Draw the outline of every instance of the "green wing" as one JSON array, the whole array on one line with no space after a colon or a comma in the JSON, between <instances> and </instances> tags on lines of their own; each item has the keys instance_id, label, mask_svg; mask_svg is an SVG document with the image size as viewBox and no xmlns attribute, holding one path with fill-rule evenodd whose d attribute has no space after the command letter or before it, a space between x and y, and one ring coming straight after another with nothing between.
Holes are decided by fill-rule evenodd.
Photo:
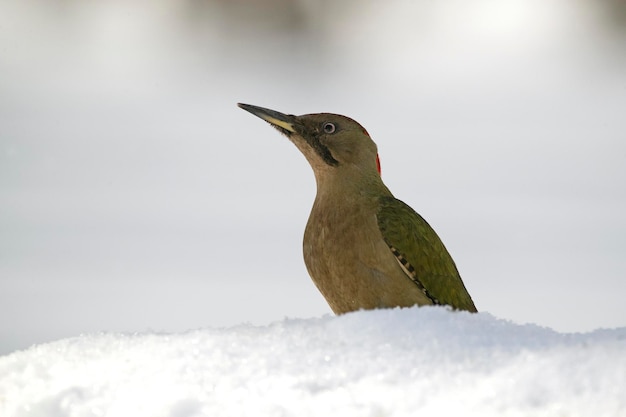
<instances>
[{"instance_id":1,"label":"green wing","mask_svg":"<svg viewBox=\"0 0 626 417\"><path fill-rule=\"evenodd\" d=\"M453 308L475 312L476 308L462 281L455 264L452 258L436 233L426 221L410 207L401 201L391 197L381 197L377 218L379 228L386 242L403 267L406 273L435 304L443 304L452 306Z\"/></svg>"}]
</instances>

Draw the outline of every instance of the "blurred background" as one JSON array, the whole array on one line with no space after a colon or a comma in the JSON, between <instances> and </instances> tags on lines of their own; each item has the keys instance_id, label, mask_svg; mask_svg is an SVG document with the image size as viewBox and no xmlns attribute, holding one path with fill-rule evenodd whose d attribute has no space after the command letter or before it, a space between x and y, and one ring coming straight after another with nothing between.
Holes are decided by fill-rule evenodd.
<instances>
[{"instance_id":1,"label":"blurred background","mask_svg":"<svg viewBox=\"0 0 626 417\"><path fill-rule=\"evenodd\" d=\"M430 221L448 247L479 310L520 323L534 323L567 332L626 325L626 3L619 0L524 0L360 1L272 0L0 0L0 354L64 337L93 332L180 332L190 329L320 316L331 312L306 273L300 243L316 189L312 171L298 150L271 127L235 106L240 101L294 114L326 111L345 114L361 122L379 146L384 180L394 193Z\"/></svg>"}]
</instances>

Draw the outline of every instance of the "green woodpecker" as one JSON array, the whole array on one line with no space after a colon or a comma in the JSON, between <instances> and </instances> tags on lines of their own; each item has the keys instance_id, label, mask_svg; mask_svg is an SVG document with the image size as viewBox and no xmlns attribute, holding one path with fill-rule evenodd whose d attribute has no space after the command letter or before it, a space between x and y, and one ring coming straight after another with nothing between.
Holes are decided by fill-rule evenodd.
<instances>
[{"instance_id":1,"label":"green woodpecker","mask_svg":"<svg viewBox=\"0 0 626 417\"><path fill-rule=\"evenodd\" d=\"M269 123L290 139L304 155L313 169L317 185L317 194L305 229L303 245L304 260L310 276L334 312L340 314L361 309L391 308L418 305L447 305L460 310L477 311L475 306L463 283L453 260L438 236L428 223L410 207L393 196L381 179L377 147L365 129L356 121L341 115L324 113L296 116L246 104L237 105Z\"/></svg>"}]
</instances>

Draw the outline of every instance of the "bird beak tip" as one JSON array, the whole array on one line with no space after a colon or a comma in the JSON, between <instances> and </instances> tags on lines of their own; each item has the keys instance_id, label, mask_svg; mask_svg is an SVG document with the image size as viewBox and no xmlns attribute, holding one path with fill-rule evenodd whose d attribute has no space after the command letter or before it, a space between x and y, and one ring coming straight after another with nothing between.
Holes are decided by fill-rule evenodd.
<instances>
[{"instance_id":1,"label":"bird beak tip","mask_svg":"<svg viewBox=\"0 0 626 417\"><path fill-rule=\"evenodd\" d=\"M294 116L290 116L276 111L260 107L241 103L237 103L238 107L243 109L262 119L276 127L288 132L292 133L296 132L294 128L292 120Z\"/></svg>"}]
</instances>

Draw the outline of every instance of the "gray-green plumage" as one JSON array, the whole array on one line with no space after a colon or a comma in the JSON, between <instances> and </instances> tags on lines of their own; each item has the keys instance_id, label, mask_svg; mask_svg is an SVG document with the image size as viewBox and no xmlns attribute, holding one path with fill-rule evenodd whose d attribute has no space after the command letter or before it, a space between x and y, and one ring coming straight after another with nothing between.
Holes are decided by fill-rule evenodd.
<instances>
[{"instance_id":1,"label":"gray-green plumage","mask_svg":"<svg viewBox=\"0 0 626 417\"><path fill-rule=\"evenodd\" d=\"M317 193L305 231L303 246L304 259L310 276L335 313L339 314L354 310L419 305L448 305L454 308L475 312L476 308L461 279L453 260L437 235L424 219L403 202L394 198L382 181L378 170L377 147L363 127L352 119L340 115L324 113L299 116L289 115L255 106L238 104L242 108L267 121L288 137L300 150L313 168L317 185Z\"/></svg>"},{"instance_id":2,"label":"gray-green plumage","mask_svg":"<svg viewBox=\"0 0 626 417\"><path fill-rule=\"evenodd\" d=\"M403 202L392 197L381 197L377 217L378 225L387 244L398 253L400 258L407 262L405 268L414 281L435 304L443 304L470 311L476 311L474 304L464 285L454 262L441 240L429 224L417 213L410 207Z\"/></svg>"}]
</instances>

